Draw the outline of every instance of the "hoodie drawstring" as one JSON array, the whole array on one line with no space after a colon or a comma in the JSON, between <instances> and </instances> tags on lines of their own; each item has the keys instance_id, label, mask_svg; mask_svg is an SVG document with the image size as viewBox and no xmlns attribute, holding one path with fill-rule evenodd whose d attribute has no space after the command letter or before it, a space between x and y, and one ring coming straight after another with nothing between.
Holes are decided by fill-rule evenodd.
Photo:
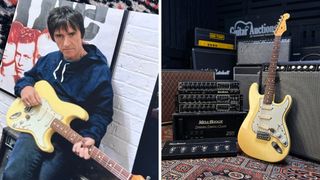
<instances>
[{"instance_id":1,"label":"hoodie drawstring","mask_svg":"<svg viewBox=\"0 0 320 180\"><path fill-rule=\"evenodd\" d=\"M53 75L55 79L56 81L57 79L56 72L57 72L62 62L62 60L60 60L59 64L56 68L53 73Z\"/></svg>"},{"instance_id":2,"label":"hoodie drawstring","mask_svg":"<svg viewBox=\"0 0 320 180\"><path fill-rule=\"evenodd\" d=\"M56 81L57 79L57 72L60 68L61 64L62 64L63 60L60 60L59 64L58 65L55 70L54 69L53 75L55 79ZM60 82L62 83L64 79L64 75L66 68L66 66L70 63L65 63L62 70L61 74L61 78Z\"/></svg>"},{"instance_id":3,"label":"hoodie drawstring","mask_svg":"<svg viewBox=\"0 0 320 180\"><path fill-rule=\"evenodd\" d=\"M64 79L64 73L66 69L66 66L70 63L66 63L63 68L61 76L61 81L60 82L62 83Z\"/></svg>"}]
</instances>

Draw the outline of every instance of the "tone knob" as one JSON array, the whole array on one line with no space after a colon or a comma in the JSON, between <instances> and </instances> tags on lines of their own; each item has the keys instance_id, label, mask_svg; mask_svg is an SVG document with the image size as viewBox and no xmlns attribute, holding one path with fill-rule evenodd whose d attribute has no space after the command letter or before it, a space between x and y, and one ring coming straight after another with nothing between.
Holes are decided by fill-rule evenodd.
<instances>
[{"instance_id":1,"label":"tone knob","mask_svg":"<svg viewBox=\"0 0 320 180\"><path fill-rule=\"evenodd\" d=\"M214 148L215 151L219 151L220 147L221 146L215 145Z\"/></svg>"},{"instance_id":2,"label":"tone knob","mask_svg":"<svg viewBox=\"0 0 320 180\"><path fill-rule=\"evenodd\" d=\"M26 120L29 120L30 119L30 115L26 114L25 116Z\"/></svg>"}]
</instances>

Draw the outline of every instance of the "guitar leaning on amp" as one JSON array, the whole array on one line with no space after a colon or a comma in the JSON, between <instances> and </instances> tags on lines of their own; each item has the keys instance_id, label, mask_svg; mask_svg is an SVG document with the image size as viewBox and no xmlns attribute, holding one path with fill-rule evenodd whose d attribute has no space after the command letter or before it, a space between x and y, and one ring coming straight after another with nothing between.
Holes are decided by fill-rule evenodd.
<instances>
[{"instance_id":1,"label":"guitar leaning on amp","mask_svg":"<svg viewBox=\"0 0 320 180\"><path fill-rule=\"evenodd\" d=\"M252 157L269 162L277 162L283 160L288 155L290 148L290 141L289 132L285 120L286 115L290 108L292 101L291 95L286 95L281 103L274 103L275 87L275 80L277 64L279 55L281 35L286 31L286 20L291 16L286 12L281 18L274 32L275 38L272 52L271 61L269 67L268 76L266 82L266 86L264 95L259 94L258 89L258 84L254 82L251 86L249 92L249 111L238 132L238 142L240 147L244 153Z\"/></svg>"},{"instance_id":2,"label":"guitar leaning on amp","mask_svg":"<svg viewBox=\"0 0 320 180\"><path fill-rule=\"evenodd\" d=\"M73 144L82 140L84 138L68 126L72 120L77 118L85 121L89 119L89 115L84 109L77 105L70 103L61 101L56 94L54 90L47 81L41 81L37 82L34 86L41 98L41 105L26 108L20 98L17 98L10 107L7 113L6 118L8 126L15 130L22 132L29 133L34 137L37 145L41 150L49 153L54 151L54 148L51 142L51 138L54 132L56 132L65 138ZM92 146L89 150L92 159L93 159L121 180L136 180L145 179L141 176L132 174L126 170L96 147Z\"/></svg>"}]
</instances>

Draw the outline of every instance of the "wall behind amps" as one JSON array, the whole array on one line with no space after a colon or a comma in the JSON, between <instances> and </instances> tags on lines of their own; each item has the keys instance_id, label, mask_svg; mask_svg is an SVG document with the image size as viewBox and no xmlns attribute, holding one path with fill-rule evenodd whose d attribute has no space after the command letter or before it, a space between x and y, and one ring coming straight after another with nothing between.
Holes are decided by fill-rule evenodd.
<instances>
[{"instance_id":1,"label":"wall behind amps","mask_svg":"<svg viewBox=\"0 0 320 180\"><path fill-rule=\"evenodd\" d=\"M165 123L172 122L172 115L175 111L175 97L178 92L178 82L186 80L213 80L215 79L215 75L213 71L188 70L169 69L166 69L162 70L162 78L161 82L162 94L162 123Z\"/></svg>"},{"instance_id":2,"label":"wall behind amps","mask_svg":"<svg viewBox=\"0 0 320 180\"><path fill-rule=\"evenodd\" d=\"M292 53L300 53L300 49L303 47L312 46L320 46L320 33L319 29L320 23L320 15L318 10L320 6L319 2L315 0L310 1L296 0L292 1L288 0L282 1L249 0L248 0L235 0L231 1L217 1L215 5L218 25L218 31L223 29L227 32L229 32L229 28L233 26L235 21L241 20L245 22L252 22L254 26L258 28L265 25L267 26L276 24L277 17L285 12L290 12L290 18L288 21L286 34L292 37Z\"/></svg>"},{"instance_id":3,"label":"wall behind amps","mask_svg":"<svg viewBox=\"0 0 320 180\"><path fill-rule=\"evenodd\" d=\"M265 63L270 61L273 47L273 39L262 39L260 40L240 40L238 41L237 50L237 63L238 65L259 64ZM290 47L291 39L289 38L282 38L280 43L279 62L288 62L290 57Z\"/></svg>"},{"instance_id":4,"label":"wall behind amps","mask_svg":"<svg viewBox=\"0 0 320 180\"><path fill-rule=\"evenodd\" d=\"M286 122L288 126L289 132L291 139L291 153L307 158L318 161L320 161L320 148L319 144L320 130L320 116L319 112L320 96L320 62L315 62L299 63L295 62L293 63L287 63L287 65L281 64L278 67L279 70L277 74L278 78L276 82L276 91L275 102L279 102L288 94L292 96L292 106L288 114ZM265 66L262 76L262 82L264 82L267 76L266 68Z\"/></svg>"}]
</instances>

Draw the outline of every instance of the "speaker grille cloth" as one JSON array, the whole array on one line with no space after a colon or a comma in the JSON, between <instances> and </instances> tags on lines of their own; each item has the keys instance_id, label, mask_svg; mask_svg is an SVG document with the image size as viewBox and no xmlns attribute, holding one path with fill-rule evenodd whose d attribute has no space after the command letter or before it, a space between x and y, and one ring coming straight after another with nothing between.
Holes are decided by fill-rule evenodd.
<instances>
[{"instance_id":1,"label":"speaker grille cloth","mask_svg":"<svg viewBox=\"0 0 320 180\"><path fill-rule=\"evenodd\" d=\"M278 72L279 81L276 85L276 91L275 102L280 102L287 94L291 95L293 100L291 108L288 114L286 122L288 126L289 132L291 139L291 152L295 154L319 161L320 159L320 145L319 141L320 133L320 87L320 72ZM264 72L262 82L264 82L267 76L267 72Z\"/></svg>"}]
</instances>

